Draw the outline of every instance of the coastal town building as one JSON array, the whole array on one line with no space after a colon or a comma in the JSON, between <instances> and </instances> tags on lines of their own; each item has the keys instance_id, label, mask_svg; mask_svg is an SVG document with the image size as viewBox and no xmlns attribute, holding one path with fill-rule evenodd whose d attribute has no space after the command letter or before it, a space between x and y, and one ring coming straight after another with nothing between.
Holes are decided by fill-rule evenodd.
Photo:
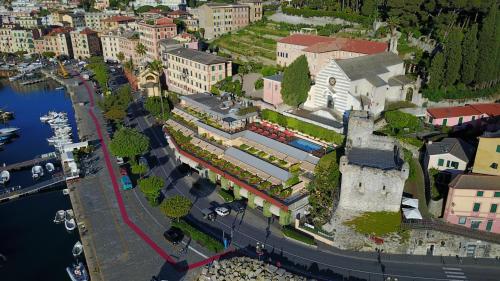
<instances>
[{"instance_id":1,"label":"coastal town building","mask_svg":"<svg viewBox=\"0 0 500 281\"><path fill-rule=\"evenodd\" d=\"M500 176L500 130L493 132L486 132L480 137L473 168L473 173L492 175Z\"/></svg>"},{"instance_id":2,"label":"coastal town building","mask_svg":"<svg viewBox=\"0 0 500 281\"><path fill-rule=\"evenodd\" d=\"M40 30L34 28L32 29L26 29L17 27L12 29L11 33L12 39L10 48L9 52L14 53L18 52L22 52L27 54L31 54L35 52L35 45L34 40L40 37Z\"/></svg>"},{"instance_id":3,"label":"coastal town building","mask_svg":"<svg viewBox=\"0 0 500 281\"><path fill-rule=\"evenodd\" d=\"M346 38L339 38L297 33L281 39L277 41L276 63L280 66L286 67L301 55L305 55L307 59L311 75L314 77L333 59L337 60L381 53L388 51L388 43Z\"/></svg>"},{"instance_id":4,"label":"coastal town building","mask_svg":"<svg viewBox=\"0 0 500 281\"><path fill-rule=\"evenodd\" d=\"M73 31L69 34L71 34L71 40L73 51L73 57L78 59L82 59L89 58L93 56L98 56L102 55L101 47L101 43L97 32L90 29L90 28L86 28L79 31Z\"/></svg>"},{"instance_id":5,"label":"coastal town building","mask_svg":"<svg viewBox=\"0 0 500 281\"><path fill-rule=\"evenodd\" d=\"M57 20L56 24L61 25L67 27L71 27L77 29L85 28L86 26L85 18L85 14L81 12L75 12L73 13L62 13L56 14L60 16L57 19Z\"/></svg>"},{"instance_id":6,"label":"coastal town building","mask_svg":"<svg viewBox=\"0 0 500 281\"><path fill-rule=\"evenodd\" d=\"M53 52L57 56L66 55L64 56L73 57L73 52L70 33L73 29L71 28L59 27L53 29L47 34L39 38L34 40L36 52L41 54L45 52Z\"/></svg>"},{"instance_id":7,"label":"coastal town building","mask_svg":"<svg viewBox=\"0 0 500 281\"><path fill-rule=\"evenodd\" d=\"M283 103L283 102L281 94L281 82L283 78L283 73L279 73L274 75L270 76L263 77L263 101L270 104L274 106L277 106Z\"/></svg>"},{"instance_id":8,"label":"coastal town building","mask_svg":"<svg viewBox=\"0 0 500 281\"><path fill-rule=\"evenodd\" d=\"M485 103L481 104L473 104L461 106L428 108L426 114L426 119L428 123L437 126L447 126L451 127L460 126L477 126L481 124L481 119L494 118L500 116L500 104L496 103Z\"/></svg>"},{"instance_id":9,"label":"coastal town building","mask_svg":"<svg viewBox=\"0 0 500 281\"><path fill-rule=\"evenodd\" d=\"M198 7L196 13L199 20L199 28L204 28L204 38L209 39L219 37L224 34L237 30L246 26L251 23L250 18L250 6L245 4L228 4L211 2Z\"/></svg>"},{"instance_id":10,"label":"coastal town building","mask_svg":"<svg viewBox=\"0 0 500 281\"><path fill-rule=\"evenodd\" d=\"M472 159L474 152L474 147L462 140L457 138L445 138L439 142L430 142L426 144L426 149L424 161L424 167L427 169L436 169L442 171L465 171Z\"/></svg>"},{"instance_id":11,"label":"coastal town building","mask_svg":"<svg viewBox=\"0 0 500 281\"><path fill-rule=\"evenodd\" d=\"M137 55L136 51L136 47L139 42L139 33L135 32L131 30L113 30L103 32L100 36L102 47L102 51L104 60L117 62L119 61L118 56L119 53L123 53L125 60L132 60L133 64L137 66L140 63L141 57Z\"/></svg>"},{"instance_id":12,"label":"coastal town building","mask_svg":"<svg viewBox=\"0 0 500 281\"><path fill-rule=\"evenodd\" d=\"M318 74L315 79L315 84L310 88L307 99L303 106L304 109L311 111L320 116L341 122L343 114L349 110L365 110L377 117L381 114L385 107L387 102L410 100L417 96L417 86L415 82L405 75L404 61L396 54L388 52L374 54L345 59L332 59Z\"/></svg>"},{"instance_id":13,"label":"coastal town building","mask_svg":"<svg viewBox=\"0 0 500 281\"><path fill-rule=\"evenodd\" d=\"M232 76L232 64L231 60L204 52L185 48L177 48L177 49L166 51L162 57L164 63L167 67L166 72L166 82L169 89L175 92L183 94L193 94L206 92L210 91L211 87L220 81L228 77Z\"/></svg>"},{"instance_id":14,"label":"coastal town building","mask_svg":"<svg viewBox=\"0 0 500 281\"><path fill-rule=\"evenodd\" d=\"M23 16L19 17L16 17L14 22L20 27L23 28L29 29L38 28L40 25L41 27L41 19L37 17L31 16Z\"/></svg>"},{"instance_id":15,"label":"coastal town building","mask_svg":"<svg viewBox=\"0 0 500 281\"><path fill-rule=\"evenodd\" d=\"M338 208L358 212L377 212L381 211L396 212L400 210L404 185L409 175L409 164L403 160L402 151L395 139L389 137L373 135L374 125L373 115L366 111L351 111L349 118L345 154L340 160L339 169L342 174L340 197Z\"/></svg>"},{"instance_id":16,"label":"coastal town building","mask_svg":"<svg viewBox=\"0 0 500 281\"><path fill-rule=\"evenodd\" d=\"M146 47L146 55L147 59L151 60L155 59L159 59L160 55L160 41L163 39L171 38L177 35L177 27L172 18L165 17L160 18L143 20L137 23L137 29L140 34L140 43Z\"/></svg>"},{"instance_id":17,"label":"coastal town building","mask_svg":"<svg viewBox=\"0 0 500 281\"><path fill-rule=\"evenodd\" d=\"M120 28L127 29L136 29L137 25L136 24L136 19L133 17L120 15L116 15L101 20L101 25L104 30L112 30Z\"/></svg>"},{"instance_id":18,"label":"coastal town building","mask_svg":"<svg viewBox=\"0 0 500 281\"><path fill-rule=\"evenodd\" d=\"M113 15L103 12L87 12L84 14L85 26L93 30L98 31L104 30L103 29L102 20L103 20Z\"/></svg>"},{"instance_id":19,"label":"coastal town building","mask_svg":"<svg viewBox=\"0 0 500 281\"><path fill-rule=\"evenodd\" d=\"M498 207L500 204L500 176L496 176L475 174L462 174L454 178L450 184L443 217L448 222L453 224L460 225L475 230L481 230L496 233L500 233L500 210Z\"/></svg>"},{"instance_id":20,"label":"coastal town building","mask_svg":"<svg viewBox=\"0 0 500 281\"><path fill-rule=\"evenodd\" d=\"M185 7L186 5L186 1L184 0L136 0L131 3L135 6L133 7L150 6L154 7L159 6L166 6L173 10L177 10L181 7Z\"/></svg>"},{"instance_id":21,"label":"coastal town building","mask_svg":"<svg viewBox=\"0 0 500 281\"><path fill-rule=\"evenodd\" d=\"M109 0L95 0L94 3L94 8L98 10L104 10L108 8L110 4Z\"/></svg>"},{"instance_id":22,"label":"coastal town building","mask_svg":"<svg viewBox=\"0 0 500 281\"><path fill-rule=\"evenodd\" d=\"M238 3L247 5L250 7L249 12L249 19L250 23L252 23L258 21L262 19L263 11L263 9L262 0L239 0Z\"/></svg>"}]
</instances>

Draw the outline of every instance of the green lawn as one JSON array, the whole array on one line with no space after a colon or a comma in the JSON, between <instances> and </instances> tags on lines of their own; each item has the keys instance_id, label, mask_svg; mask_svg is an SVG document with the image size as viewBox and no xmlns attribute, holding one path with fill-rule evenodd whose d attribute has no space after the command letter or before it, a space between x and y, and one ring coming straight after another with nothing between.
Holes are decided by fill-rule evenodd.
<instances>
[{"instance_id":1,"label":"green lawn","mask_svg":"<svg viewBox=\"0 0 500 281\"><path fill-rule=\"evenodd\" d=\"M307 234L290 227L284 227L282 231L285 236L299 241L310 245L315 245L315 241L313 237Z\"/></svg>"},{"instance_id":2,"label":"green lawn","mask_svg":"<svg viewBox=\"0 0 500 281\"><path fill-rule=\"evenodd\" d=\"M381 237L386 235L390 233L398 232L400 230L401 214L398 212L367 212L362 214L362 215L344 223L360 233L368 235L373 235Z\"/></svg>"}]
</instances>

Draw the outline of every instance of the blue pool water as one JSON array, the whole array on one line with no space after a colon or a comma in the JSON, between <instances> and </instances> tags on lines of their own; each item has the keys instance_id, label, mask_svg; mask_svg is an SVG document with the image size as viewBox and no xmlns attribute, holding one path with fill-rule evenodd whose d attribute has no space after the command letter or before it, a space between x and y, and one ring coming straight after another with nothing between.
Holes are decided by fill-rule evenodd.
<instances>
[{"instance_id":1,"label":"blue pool water","mask_svg":"<svg viewBox=\"0 0 500 281\"><path fill-rule=\"evenodd\" d=\"M304 139L296 139L292 141L287 144L297 148L307 152L311 152L322 148L320 145L313 143Z\"/></svg>"}]
</instances>

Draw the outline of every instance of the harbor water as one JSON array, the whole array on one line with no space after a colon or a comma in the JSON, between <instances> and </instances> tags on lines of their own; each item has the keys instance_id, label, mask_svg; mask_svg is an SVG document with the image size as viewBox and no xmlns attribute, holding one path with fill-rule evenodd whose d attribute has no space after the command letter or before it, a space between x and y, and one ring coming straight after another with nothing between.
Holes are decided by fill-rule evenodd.
<instances>
[{"instance_id":1,"label":"harbor water","mask_svg":"<svg viewBox=\"0 0 500 281\"><path fill-rule=\"evenodd\" d=\"M70 280L66 272L65 268L75 262L71 251L73 246L79 239L77 231L68 234L63 224L55 224L53 221L56 211L71 209L71 203L68 195L63 195L61 189L45 192L0 204L0 281L36 281L41 280L63 281ZM41 123L39 117L50 111L63 111L68 113L68 118L73 129L73 140L78 142L74 113L69 95L63 90L54 90L58 85L54 82L50 81L29 87L9 86L9 82L1 81L4 85L0 90L0 109L14 112L15 118L7 123L0 124L0 128L7 127L20 127L20 135L4 145L0 150L0 165L15 163L32 159L39 155L54 151L54 147L49 145L46 139L53 135L52 129L46 124ZM0 189L18 186L28 186L34 183L31 174L31 169L11 172L11 181L5 186L0 185Z\"/></svg>"}]
</instances>

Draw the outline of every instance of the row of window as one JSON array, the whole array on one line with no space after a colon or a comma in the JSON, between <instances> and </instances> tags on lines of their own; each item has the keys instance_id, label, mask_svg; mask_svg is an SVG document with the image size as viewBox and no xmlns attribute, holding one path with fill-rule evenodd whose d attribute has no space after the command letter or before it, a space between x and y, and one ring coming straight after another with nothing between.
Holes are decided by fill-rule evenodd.
<instances>
[{"instance_id":1,"label":"row of window","mask_svg":"<svg viewBox=\"0 0 500 281\"><path fill-rule=\"evenodd\" d=\"M471 229L479 229L482 221L478 220L471 220ZM493 227L493 223L495 222L491 219L489 219L486 224L485 230L490 232ZM459 217L459 219L458 223L461 225L465 225L467 221L467 217Z\"/></svg>"},{"instance_id":2,"label":"row of window","mask_svg":"<svg viewBox=\"0 0 500 281\"><path fill-rule=\"evenodd\" d=\"M284 58L288 58L288 53L282 52L277 52L277 55L280 57Z\"/></svg>"},{"instance_id":3,"label":"row of window","mask_svg":"<svg viewBox=\"0 0 500 281\"><path fill-rule=\"evenodd\" d=\"M446 165L447 168L451 168L458 169L459 165L459 163L455 161L453 161L447 160ZM445 160L440 158L439 160L438 158L438 165L439 167L443 167L444 166L444 162Z\"/></svg>"},{"instance_id":4,"label":"row of window","mask_svg":"<svg viewBox=\"0 0 500 281\"><path fill-rule=\"evenodd\" d=\"M477 197L483 197L484 193L484 191L477 191L476 194ZM494 197L500 197L500 191L496 192L494 192Z\"/></svg>"},{"instance_id":5,"label":"row of window","mask_svg":"<svg viewBox=\"0 0 500 281\"><path fill-rule=\"evenodd\" d=\"M497 211L498 204L491 204L490 207L490 211L488 212L492 213L496 213ZM473 206L473 212L479 212L481 205L481 203L474 203Z\"/></svg>"}]
</instances>

